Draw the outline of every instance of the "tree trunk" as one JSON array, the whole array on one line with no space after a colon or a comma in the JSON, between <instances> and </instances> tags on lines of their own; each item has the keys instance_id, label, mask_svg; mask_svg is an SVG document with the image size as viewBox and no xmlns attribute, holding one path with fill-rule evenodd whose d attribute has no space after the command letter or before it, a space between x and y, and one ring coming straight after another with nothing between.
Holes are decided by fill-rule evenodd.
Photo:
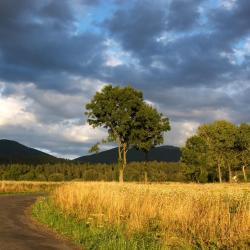
<instances>
[{"instance_id":1,"label":"tree trunk","mask_svg":"<svg viewBox=\"0 0 250 250\"><path fill-rule=\"evenodd\" d=\"M123 148L122 150L123 156L122 163L119 169L119 181L121 184L124 180L124 171L127 165L127 145L125 144L123 144Z\"/></svg>"},{"instance_id":2,"label":"tree trunk","mask_svg":"<svg viewBox=\"0 0 250 250\"><path fill-rule=\"evenodd\" d=\"M144 173L144 183L146 184L148 181L148 175L146 170Z\"/></svg>"},{"instance_id":3,"label":"tree trunk","mask_svg":"<svg viewBox=\"0 0 250 250\"><path fill-rule=\"evenodd\" d=\"M121 147L120 143L118 143L118 160L120 164L122 160Z\"/></svg>"},{"instance_id":4,"label":"tree trunk","mask_svg":"<svg viewBox=\"0 0 250 250\"><path fill-rule=\"evenodd\" d=\"M119 183L123 183L124 179L124 171L123 167L120 167L119 170Z\"/></svg>"},{"instance_id":5,"label":"tree trunk","mask_svg":"<svg viewBox=\"0 0 250 250\"><path fill-rule=\"evenodd\" d=\"M244 164L242 167L243 177L244 175L244 181L247 182L247 177L245 169L246 167Z\"/></svg>"},{"instance_id":6,"label":"tree trunk","mask_svg":"<svg viewBox=\"0 0 250 250\"><path fill-rule=\"evenodd\" d=\"M232 173L230 163L228 166L229 182L231 183L232 181Z\"/></svg>"},{"instance_id":7,"label":"tree trunk","mask_svg":"<svg viewBox=\"0 0 250 250\"><path fill-rule=\"evenodd\" d=\"M122 154L121 145L122 144L118 143L118 160L119 176L119 182L123 182L124 174L122 162Z\"/></svg>"},{"instance_id":8,"label":"tree trunk","mask_svg":"<svg viewBox=\"0 0 250 250\"><path fill-rule=\"evenodd\" d=\"M219 182L222 183L222 178L221 171L221 167L219 163L218 165L218 172Z\"/></svg>"}]
</instances>

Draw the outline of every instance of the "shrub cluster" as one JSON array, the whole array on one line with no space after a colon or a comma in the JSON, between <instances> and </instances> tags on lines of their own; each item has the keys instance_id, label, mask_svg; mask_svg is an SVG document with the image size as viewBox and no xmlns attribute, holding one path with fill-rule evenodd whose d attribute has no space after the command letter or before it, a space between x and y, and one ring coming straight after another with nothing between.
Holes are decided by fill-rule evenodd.
<instances>
[{"instance_id":1,"label":"shrub cluster","mask_svg":"<svg viewBox=\"0 0 250 250\"><path fill-rule=\"evenodd\" d=\"M56 164L30 165L20 164L4 165L0 166L0 179L5 180L25 180L48 181L69 181L73 180L96 181L117 181L119 177L119 172L116 164L89 164L67 163ZM125 181L132 181L141 182L145 181L154 182L177 181L189 181L189 176L186 171L184 165L180 163L157 162L155 161L146 163L138 162L129 163L125 171Z\"/></svg>"}]
</instances>

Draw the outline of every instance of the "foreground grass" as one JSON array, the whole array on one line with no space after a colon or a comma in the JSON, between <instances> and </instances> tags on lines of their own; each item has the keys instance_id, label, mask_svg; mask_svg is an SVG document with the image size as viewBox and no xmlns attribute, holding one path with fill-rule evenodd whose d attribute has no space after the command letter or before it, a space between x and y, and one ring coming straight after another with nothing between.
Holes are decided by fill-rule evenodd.
<instances>
[{"instance_id":1,"label":"foreground grass","mask_svg":"<svg viewBox=\"0 0 250 250\"><path fill-rule=\"evenodd\" d=\"M156 184L150 185L134 184L98 183L71 183L58 187L50 198L41 200L34 206L33 214L41 222L46 224L80 244L86 249L250 249L250 184L207 184L203 185L195 184Z\"/></svg>"},{"instance_id":2,"label":"foreground grass","mask_svg":"<svg viewBox=\"0 0 250 250\"><path fill-rule=\"evenodd\" d=\"M41 198L33 207L32 213L34 218L41 223L47 225L59 234L68 238L84 249L95 249L116 250L121 249L134 250L138 249L142 250L151 249L161 249L161 242L155 238L153 234L143 232L134 234L129 237L126 236L124 228L118 227L113 227L109 225L104 226L98 225L93 225L88 221L80 220L74 216L67 215L57 208L53 202L50 198Z\"/></svg>"},{"instance_id":3,"label":"foreground grass","mask_svg":"<svg viewBox=\"0 0 250 250\"><path fill-rule=\"evenodd\" d=\"M0 194L7 194L22 193L26 193L45 192L49 192L53 190L57 187L61 185L62 185L62 183L54 182L45 182L27 181L0 181Z\"/></svg>"}]
</instances>

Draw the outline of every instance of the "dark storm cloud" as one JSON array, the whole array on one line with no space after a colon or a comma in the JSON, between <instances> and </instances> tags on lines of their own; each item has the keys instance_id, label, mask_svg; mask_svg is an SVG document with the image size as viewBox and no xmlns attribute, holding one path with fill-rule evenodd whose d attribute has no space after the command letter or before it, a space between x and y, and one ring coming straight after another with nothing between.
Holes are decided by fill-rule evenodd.
<instances>
[{"instance_id":1,"label":"dark storm cloud","mask_svg":"<svg viewBox=\"0 0 250 250\"><path fill-rule=\"evenodd\" d=\"M100 66L103 62L102 54L103 46L103 38L95 34L88 32L78 34L75 25L76 20L75 13L68 1L45 1L41 2L24 0L25 1L0 1L0 50L1 54L0 63L0 76L2 80L6 80L10 82L33 82L42 88L54 88L59 90L64 89L67 84L60 80L60 75L64 74L63 78L67 80L67 74L72 75L79 75L93 77ZM59 80L61 84L57 87ZM83 1L85 5L87 1Z\"/></svg>"},{"instance_id":2,"label":"dark storm cloud","mask_svg":"<svg viewBox=\"0 0 250 250\"><path fill-rule=\"evenodd\" d=\"M196 24L198 24L199 19L200 17L199 6L203 0L193 0L189 1L183 0L175 0L170 3L168 11L169 11L167 19L167 23L168 29L172 30L181 31L185 31L191 28Z\"/></svg>"},{"instance_id":3,"label":"dark storm cloud","mask_svg":"<svg viewBox=\"0 0 250 250\"><path fill-rule=\"evenodd\" d=\"M112 18L105 21L104 25L109 29L111 34L119 39L124 48L124 49L133 51L133 52L153 54L159 52L156 40L156 38L164 32L170 30L175 30L179 31L186 30L198 22L199 16L198 6L203 0L192 0L188 1L182 0L166 1L157 1L153 5L151 1L140 1L134 1L134 4L128 9L122 7L115 12Z\"/></svg>"},{"instance_id":4,"label":"dark storm cloud","mask_svg":"<svg viewBox=\"0 0 250 250\"><path fill-rule=\"evenodd\" d=\"M166 23L165 17L166 5L164 9L163 7L157 4L149 4L149 1L138 1L132 8L126 9L118 9L114 14L112 18L105 21L104 24L110 31L111 35L117 37L125 50L129 50L141 52L149 49L152 54L154 47L151 47L152 43L156 37L164 30Z\"/></svg>"},{"instance_id":5,"label":"dark storm cloud","mask_svg":"<svg viewBox=\"0 0 250 250\"><path fill-rule=\"evenodd\" d=\"M246 0L235 1L235 6L234 6L229 10L222 9L214 10L211 14L210 12L210 17L211 23L213 26L217 31L216 35L218 35L218 38L221 39L228 44L229 43L247 35L249 35L250 29L249 21L250 13L250 1Z\"/></svg>"},{"instance_id":6,"label":"dark storm cloud","mask_svg":"<svg viewBox=\"0 0 250 250\"><path fill-rule=\"evenodd\" d=\"M143 75L137 84L147 86L154 81L158 87L169 86L215 86L219 84L226 83L240 74L242 69L247 70L243 65L240 66L232 63L229 57L224 56L226 53L233 53L232 42L238 42L248 34L249 28L249 1L237 1L238 5L230 11L224 8L209 10L214 14L206 13L203 9L203 26L200 25L200 11L203 1L186 1L178 0L171 1L168 8L166 2L160 1L153 5L137 0L131 9L126 9L122 8L116 11L112 18L107 20L105 24L108 28L110 32L120 43L125 51L129 50L138 60L141 66L144 70ZM128 70L133 76L138 69L132 65L130 69L122 70L119 66L116 72L113 68L114 79L125 79ZM155 61L160 67L154 66Z\"/></svg>"},{"instance_id":7,"label":"dark storm cloud","mask_svg":"<svg viewBox=\"0 0 250 250\"><path fill-rule=\"evenodd\" d=\"M74 21L75 18L72 12L69 11L69 9L71 9L69 1L50 1L49 3L42 8L41 9L39 12L40 15L46 18L52 19L65 22L66 21Z\"/></svg>"},{"instance_id":8,"label":"dark storm cloud","mask_svg":"<svg viewBox=\"0 0 250 250\"><path fill-rule=\"evenodd\" d=\"M199 0L186 1L182 0L168 1L158 1L153 4L149 1L132 1L128 8L125 1L120 1L117 9L112 16L104 21L102 28L104 34L97 34L89 31L77 33L76 20L76 11L70 1L48 1L38 2L29 0L19 1L9 1L5 0L0 2L0 79L12 82L33 82L41 88L48 89L56 89L60 91L78 91L77 85L71 83L70 76L75 75L117 83L126 83L131 82L146 88L153 82L157 83L158 88L165 86L197 86L201 85L212 86L237 76L244 65L239 66L232 63L228 57L222 56L222 52L227 53L232 53L232 41L236 42L249 33L249 1L238 1L236 6L230 10L221 8L202 13L203 1ZM124 51L129 51L138 62L138 67L128 63L112 68L104 66L105 62L104 54L105 50L104 42L105 38L116 39L121 45ZM97 5L99 1L81 1L86 5ZM206 18L205 28L201 31L200 20ZM105 37L105 29L109 30L109 35Z\"/></svg>"},{"instance_id":9,"label":"dark storm cloud","mask_svg":"<svg viewBox=\"0 0 250 250\"><path fill-rule=\"evenodd\" d=\"M229 8L215 5L215 1L193 0L163 0L153 1L135 0L131 1L119 0L71 0L46 0L42 1L26 0L0 0L0 88L3 81L5 87L0 93L6 98L25 100L24 111L29 114L34 114L37 124L0 125L0 133L7 138L15 139L38 148L45 148L61 154L82 155L93 141L87 139L84 144L78 142L79 138L69 139L67 135L71 124L78 134L78 125L84 122L84 105L101 85L105 82L124 85L131 84L144 92L146 99L153 102L162 112L170 117L172 123L178 123L179 129L183 128L182 123L194 123L209 122L215 119L228 118L236 122L250 121L249 99L250 93L249 85L250 75L250 49L243 49L245 43L250 36L250 0L238 0ZM118 58L118 64L108 65L108 50L112 52L114 60ZM119 50L112 45L107 46L107 40L111 40L118 44ZM173 131L172 139L184 134L179 131ZM58 124L62 133L55 133ZM105 8L111 3L111 8ZM85 128L88 137L89 130ZM52 132L47 131L52 127Z\"/></svg>"}]
</instances>

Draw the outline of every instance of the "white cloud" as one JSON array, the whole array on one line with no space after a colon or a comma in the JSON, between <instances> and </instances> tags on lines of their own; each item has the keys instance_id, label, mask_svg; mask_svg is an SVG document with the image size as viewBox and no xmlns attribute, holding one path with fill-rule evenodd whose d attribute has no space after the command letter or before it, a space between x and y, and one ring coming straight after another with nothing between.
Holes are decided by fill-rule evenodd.
<instances>
[{"instance_id":1,"label":"white cloud","mask_svg":"<svg viewBox=\"0 0 250 250\"><path fill-rule=\"evenodd\" d=\"M244 40L242 40L233 48L232 52L226 52L224 51L220 53L221 56L228 59L230 63L234 64L234 65L238 64L239 65L243 63L244 63L245 59L250 56L250 37L249 37Z\"/></svg>"},{"instance_id":2,"label":"white cloud","mask_svg":"<svg viewBox=\"0 0 250 250\"><path fill-rule=\"evenodd\" d=\"M168 45L166 44L171 43L175 41L178 37L178 35L173 32L169 31L168 32L164 32L159 35L156 39L156 42L160 43L164 45Z\"/></svg>"},{"instance_id":3,"label":"white cloud","mask_svg":"<svg viewBox=\"0 0 250 250\"><path fill-rule=\"evenodd\" d=\"M235 7L237 0L221 0L221 6L226 9L229 10L230 10Z\"/></svg>"},{"instance_id":4,"label":"white cloud","mask_svg":"<svg viewBox=\"0 0 250 250\"><path fill-rule=\"evenodd\" d=\"M107 58L106 65L112 67L118 66L123 64L121 60L114 55L110 54L107 56Z\"/></svg>"},{"instance_id":5,"label":"white cloud","mask_svg":"<svg viewBox=\"0 0 250 250\"><path fill-rule=\"evenodd\" d=\"M36 123L36 119L35 115L31 113L26 110L29 104L26 100L21 97L4 97L0 94L0 126L7 125L7 124L12 125L24 125L32 123Z\"/></svg>"},{"instance_id":6,"label":"white cloud","mask_svg":"<svg viewBox=\"0 0 250 250\"><path fill-rule=\"evenodd\" d=\"M106 59L106 66L113 67L126 64L132 64L137 66L138 64L138 60L132 56L129 52L123 50L119 43L112 39L107 39L105 42L106 49L105 53Z\"/></svg>"},{"instance_id":7,"label":"white cloud","mask_svg":"<svg viewBox=\"0 0 250 250\"><path fill-rule=\"evenodd\" d=\"M195 134L196 130L200 124L201 123L189 121L184 121L186 122L172 122L171 125L171 131L167 133L166 134L165 138L165 143L169 145L183 146L185 143L186 139Z\"/></svg>"},{"instance_id":8,"label":"white cloud","mask_svg":"<svg viewBox=\"0 0 250 250\"><path fill-rule=\"evenodd\" d=\"M156 68L161 70L165 70L166 68L166 66L159 60L155 60L151 63L151 67Z\"/></svg>"},{"instance_id":9,"label":"white cloud","mask_svg":"<svg viewBox=\"0 0 250 250\"><path fill-rule=\"evenodd\" d=\"M106 132L103 130L99 128L93 128L87 124L82 124L84 125L73 125L65 128L64 127L62 132L63 136L69 140L77 142L96 142L106 137Z\"/></svg>"},{"instance_id":10,"label":"white cloud","mask_svg":"<svg viewBox=\"0 0 250 250\"><path fill-rule=\"evenodd\" d=\"M112 39L108 39L105 41L106 49L105 53L106 57L106 66L114 67L123 64L122 57L123 55L124 57L124 52L122 52L122 50L118 43Z\"/></svg>"},{"instance_id":11,"label":"white cloud","mask_svg":"<svg viewBox=\"0 0 250 250\"><path fill-rule=\"evenodd\" d=\"M234 51L234 55L236 59L239 63L242 63L245 59L246 57L250 56L250 37L248 37L239 48L235 48Z\"/></svg>"},{"instance_id":12,"label":"white cloud","mask_svg":"<svg viewBox=\"0 0 250 250\"><path fill-rule=\"evenodd\" d=\"M157 103L147 99L144 101L149 105L157 109L159 109L159 107Z\"/></svg>"}]
</instances>

